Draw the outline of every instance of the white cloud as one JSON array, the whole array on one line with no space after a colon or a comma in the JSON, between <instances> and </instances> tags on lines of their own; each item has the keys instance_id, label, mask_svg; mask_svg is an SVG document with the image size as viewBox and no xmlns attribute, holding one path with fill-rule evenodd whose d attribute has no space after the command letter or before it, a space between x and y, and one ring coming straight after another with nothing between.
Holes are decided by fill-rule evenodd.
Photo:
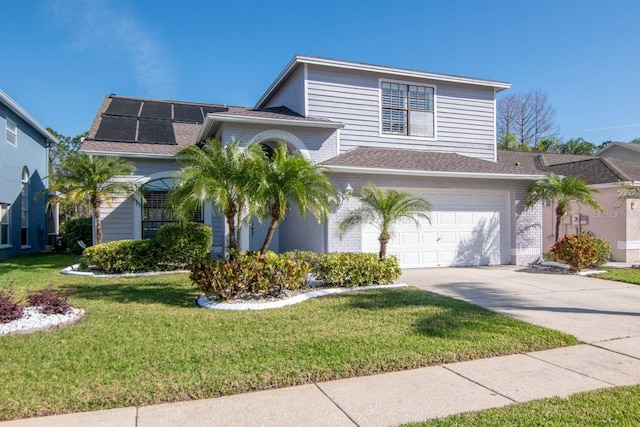
<instances>
[{"instance_id":1,"label":"white cloud","mask_svg":"<svg viewBox=\"0 0 640 427\"><path fill-rule=\"evenodd\" d=\"M131 66L131 72L144 96L169 96L175 91L176 81L172 72L174 68L164 49L152 32L146 29L127 6L127 4L117 3L112 0L51 0L50 4L55 21L72 39L69 44L74 49L96 53L110 60L123 61Z\"/></svg>"},{"instance_id":2,"label":"white cloud","mask_svg":"<svg viewBox=\"0 0 640 427\"><path fill-rule=\"evenodd\" d=\"M635 124L622 125L603 127L595 128L585 129L585 131L597 131L608 130L619 129L636 127L640 126L640 122Z\"/></svg>"}]
</instances>

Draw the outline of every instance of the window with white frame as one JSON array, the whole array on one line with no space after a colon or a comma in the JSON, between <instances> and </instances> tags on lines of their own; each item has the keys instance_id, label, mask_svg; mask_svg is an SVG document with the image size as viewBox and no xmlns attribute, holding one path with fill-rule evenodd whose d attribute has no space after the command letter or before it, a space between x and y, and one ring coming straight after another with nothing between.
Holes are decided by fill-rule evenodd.
<instances>
[{"instance_id":1,"label":"window with white frame","mask_svg":"<svg viewBox=\"0 0 640 427\"><path fill-rule=\"evenodd\" d=\"M28 169L25 166L23 169L22 176L21 185L22 183L21 192L21 246L28 246L28 219L29 197L28 193L29 173Z\"/></svg>"},{"instance_id":2,"label":"window with white frame","mask_svg":"<svg viewBox=\"0 0 640 427\"><path fill-rule=\"evenodd\" d=\"M14 146L17 146L17 123L8 117L6 119L6 139L8 143Z\"/></svg>"},{"instance_id":3,"label":"window with white frame","mask_svg":"<svg viewBox=\"0 0 640 427\"><path fill-rule=\"evenodd\" d=\"M0 203L0 246L9 245L9 204L4 203Z\"/></svg>"},{"instance_id":4,"label":"window with white frame","mask_svg":"<svg viewBox=\"0 0 640 427\"><path fill-rule=\"evenodd\" d=\"M434 107L434 87L401 83L381 81L382 130L382 134L428 137L435 138Z\"/></svg>"}]
</instances>

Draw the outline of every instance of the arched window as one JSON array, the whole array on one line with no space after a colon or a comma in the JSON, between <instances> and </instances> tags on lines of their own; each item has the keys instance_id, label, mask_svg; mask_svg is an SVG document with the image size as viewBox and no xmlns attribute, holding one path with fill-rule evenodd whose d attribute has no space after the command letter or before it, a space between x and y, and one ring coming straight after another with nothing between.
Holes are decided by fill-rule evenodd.
<instances>
[{"instance_id":1,"label":"arched window","mask_svg":"<svg viewBox=\"0 0 640 427\"><path fill-rule=\"evenodd\" d=\"M144 199L142 206L142 239L154 238L159 228L163 225L169 223L176 222L177 220L169 204L169 192L176 182L171 178L164 178L147 182L141 189ZM203 214L202 209L199 209L191 213L189 220L195 222L203 222Z\"/></svg>"},{"instance_id":2,"label":"arched window","mask_svg":"<svg viewBox=\"0 0 640 427\"><path fill-rule=\"evenodd\" d=\"M22 171L21 188L21 246L28 246L28 220L29 198L29 193L28 189L29 185L29 169L25 166Z\"/></svg>"}]
</instances>

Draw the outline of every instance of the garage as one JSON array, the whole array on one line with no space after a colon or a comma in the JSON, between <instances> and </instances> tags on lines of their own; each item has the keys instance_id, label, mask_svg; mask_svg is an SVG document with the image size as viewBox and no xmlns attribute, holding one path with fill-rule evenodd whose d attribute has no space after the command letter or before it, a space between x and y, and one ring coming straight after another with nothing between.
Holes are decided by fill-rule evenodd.
<instances>
[{"instance_id":1,"label":"garage","mask_svg":"<svg viewBox=\"0 0 640 427\"><path fill-rule=\"evenodd\" d=\"M510 263L510 253L509 194L505 192L445 192L426 191L415 194L428 200L432 204L431 223L422 219L418 227L412 220L394 224L391 229L392 238L387 247L388 254L397 256L401 267L408 268L483 265L506 264ZM379 232L374 226L364 225L362 232L362 252L379 252Z\"/></svg>"}]
</instances>

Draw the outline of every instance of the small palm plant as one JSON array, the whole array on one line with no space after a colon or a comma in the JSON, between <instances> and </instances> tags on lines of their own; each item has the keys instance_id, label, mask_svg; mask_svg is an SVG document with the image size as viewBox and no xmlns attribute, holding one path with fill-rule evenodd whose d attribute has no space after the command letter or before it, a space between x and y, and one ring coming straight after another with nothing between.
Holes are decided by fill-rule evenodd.
<instances>
[{"instance_id":1,"label":"small palm plant","mask_svg":"<svg viewBox=\"0 0 640 427\"><path fill-rule=\"evenodd\" d=\"M293 204L304 218L308 211L313 214L318 222L325 221L328 217L332 203L336 198L336 193L334 187L325 173L326 169L313 163L305 158L290 155L286 144L280 143L268 160L265 155L264 160L260 186L254 201L263 207L259 216L271 220L264 242L260 251L263 255L267 250L273 237L276 228L285 218L287 212Z\"/></svg>"},{"instance_id":2,"label":"small palm plant","mask_svg":"<svg viewBox=\"0 0 640 427\"><path fill-rule=\"evenodd\" d=\"M101 209L104 205L110 206L118 195L125 197L137 192L137 188L133 182L120 180L117 178L130 175L136 170L133 164L121 158L111 157L93 156L83 152L69 154L63 157L57 171L49 177L49 191L60 195L53 196L48 200L49 205L57 203L63 199L72 203L89 202L93 211L96 239L96 244L102 243Z\"/></svg>"},{"instance_id":3,"label":"small palm plant","mask_svg":"<svg viewBox=\"0 0 640 427\"><path fill-rule=\"evenodd\" d=\"M241 149L239 140L234 140L224 147L219 140L209 138L202 146L190 146L182 150L177 156L181 166L178 182L171 195L172 206L179 217L187 217L189 212L201 207L207 202L213 201L225 217L229 232L228 249L232 252L239 250L239 241L240 227L243 216L252 212L256 209L254 196L261 181L260 175L264 161L262 151L257 144L245 149Z\"/></svg>"},{"instance_id":4,"label":"small palm plant","mask_svg":"<svg viewBox=\"0 0 640 427\"><path fill-rule=\"evenodd\" d=\"M563 177L553 174L547 174L544 178L537 181L530 187L527 202L527 207L532 208L540 202L545 201L551 202L557 204L555 211L556 216L555 233L555 241L557 242L559 238L559 230L562 217L567 214L572 203L576 203L579 206L585 204L600 212L603 208L595 199L594 194L599 193L598 190L590 188L586 182L574 177Z\"/></svg>"},{"instance_id":5,"label":"small palm plant","mask_svg":"<svg viewBox=\"0 0 640 427\"><path fill-rule=\"evenodd\" d=\"M381 189L373 184L369 184L361 189L361 195L357 197L361 203L360 207L349 212L339 225L339 230L343 233L349 229L364 224L374 225L380 232L378 239L380 243L379 256L382 260L386 255L386 247L391 238L390 227L399 220L406 219L413 221L419 226L419 219L426 219L430 224L430 218L428 214L431 210L431 204L425 199L392 189Z\"/></svg>"}]
</instances>

